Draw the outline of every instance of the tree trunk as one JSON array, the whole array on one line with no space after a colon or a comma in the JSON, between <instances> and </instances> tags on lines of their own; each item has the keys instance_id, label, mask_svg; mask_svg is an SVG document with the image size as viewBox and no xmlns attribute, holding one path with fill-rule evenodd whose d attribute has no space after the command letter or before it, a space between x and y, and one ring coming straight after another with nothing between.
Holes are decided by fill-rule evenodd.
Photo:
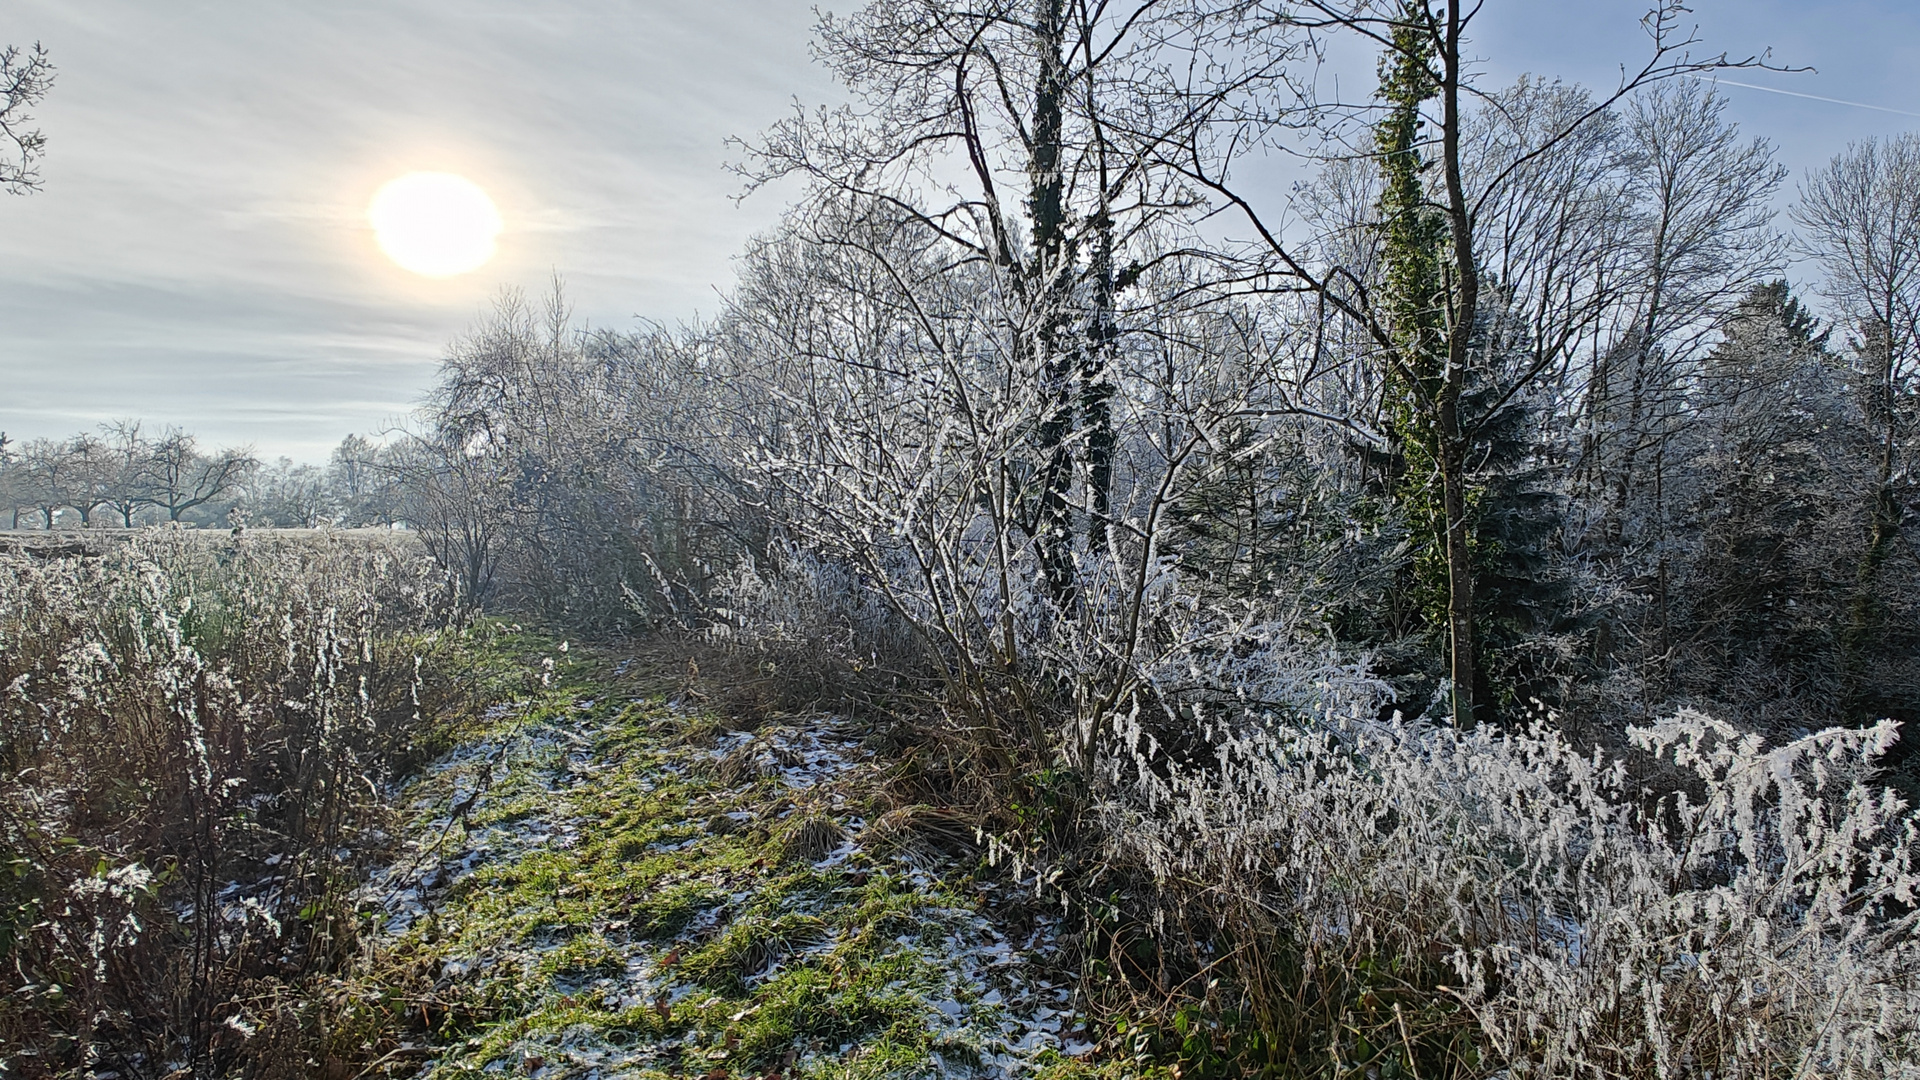
<instances>
[{"instance_id":1,"label":"tree trunk","mask_svg":"<svg viewBox=\"0 0 1920 1080\"><path fill-rule=\"evenodd\" d=\"M1449 673L1454 723L1465 726L1474 722L1474 687L1475 671L1473 609L1475 584L1463 446L1458 437L1448 437L1441 455L1443 507L1446 516L1445 555L1448 577Z\"/></svg>"},{"instance_id":2,"label":"tree trunk","mask_svg":"<svg viewBox=\"0 0 1920 1080\"><path fill-rule=\"evenodd\" d=\"M1116 284L1114 279L1111 222L1103 216L1099 222L1093 268L1093 308L1086 350L1080 375L1082 421L1086 429L1086 450L1089 511L1087 529L1088 546L1096 553L1105 551L1109 543L1113 459L1116 443L1111 420L1112 384L1108 377L1111 355L1119 335L1114 309Z\"/></svg>"},{"instance_id":3,"label":"tree trunk","mask_svg":"<svg viewBox=\"0 0 1920 1080\"><path fill-rule=\"evenodd\" d=\"M1091 55L1093 35L1090 27L1082 26L1082 39L1088 54L1084 76L1085 114L1090 125L1098 187L1092 264L1089 268L1092 286L1092 308L1082 369L1081 407L1087 435L1088 545L1096 554L1109 551L1113 460L1116 444L1111 418L1113 387L1109 375L1119 335L1115 304L1119 285L1114 264L1114 224L1111 213L1112 183L1108 144L1095 90L1095 66Z\"/></svg>"},{"instance_id":4,"label":"tree trunk","mask_svg":"<svg viewBox=\"0 0 1920 1080\"><path fill-rule=\"evenodd\" d=\"M1459 413L1478 310L1480 284L1461 162L1460 138L1462 119L1459 101L1462 77L1462 19L1458 3L1445 7L1447 26L1440 44L1443 125L1442 152L1455 281L1450 299L1446 368L1437 404L1446 537L1450 655L1454 723L1469 726L1475 719L1474 683L1475 655L1473 612L1475 582L1468 507L1466 465L1468 433L1463 430Z\"/></svg>"},{"instance_id":5,"label":"tree trunk","mask_svg":"<svg viewBox=\"0 0 1920 1080\"><path fill-rule=\"evenodd\" d=\"M1845 641L1848 669L1858 668L1858 656L1879 628L1880 606L1878 591L1880 571L1898 533L1901 515L1892 484L1896 453L1896 426L1894 420L1895 384L1892 321L1886 314L1877 316L1880 322L1864 335L1875 369L1867 419L1879 428L1875 433L1878 450L1874 481L1866 499L1868 525L1865 548L1856 571L1855 589Z\"/></svg>"},{"instance_id":6,"label":"tree trunk","mask_svg":"<svg viewBox=\"0 0 1920 1080\"><path fill-rule=\"evenodd\" d=\"M1044 576L1053 600L1063 609L1072 605L1075 589L1070 491L1074 475L1068 439L1073 423L1072 357L1066 341L1066 310L1073 257L1066 233L1062 140L1065 63L1061 53L1065 33L1064 0L1036 0L1034 43L1041 62L1033 109L1029 166L1029 202L1033 231L1032 298L1038 309L1034 314L1034 342L1040 364L1044 413L1038 429L1041 479L1038 545Z\"/></svg>"}]
</instances>

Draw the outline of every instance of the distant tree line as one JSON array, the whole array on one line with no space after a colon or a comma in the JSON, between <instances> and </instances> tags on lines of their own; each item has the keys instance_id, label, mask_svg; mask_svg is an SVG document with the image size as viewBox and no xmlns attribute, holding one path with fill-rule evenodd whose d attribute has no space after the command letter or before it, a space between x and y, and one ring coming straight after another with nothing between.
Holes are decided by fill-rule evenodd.
<instances>
[{"instance_id":1,"label":"distant tree line","mask_svg":"<svg viewBox=\"0 0 1920 1080\"><path fill-rule=\"evenodd\" d=\"M334 450L326 466L295 463L284 457L270 463L259 460L249 447L205 449L191 432L172 426L150 436L139 422L121 421L63 439L41 438L15 443L0 432L0 510L10 528L133 527L160 522L223 526L242 524L277 527L392 525L397 519L390 451L368 438L350 435Z\"/></svg>"}]
</instances>

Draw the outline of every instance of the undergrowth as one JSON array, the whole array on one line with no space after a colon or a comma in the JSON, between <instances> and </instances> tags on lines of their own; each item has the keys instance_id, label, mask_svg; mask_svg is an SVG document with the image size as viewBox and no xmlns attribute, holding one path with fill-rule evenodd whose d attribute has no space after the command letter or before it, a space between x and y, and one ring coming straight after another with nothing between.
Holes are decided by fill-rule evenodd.
<instances>
[{"instance_id":1,"label":"undergrowth","mask_svg":"<svg viewBox=\"0 0 1920 1080\"><path fill-rule=\"evenodd\" d=\"M319 534L295 541L252 534L214 537L154 529L94 554L0 554L0 983L0 1075L211 1075L237 1063L250 1033L240 1003L308 973L336 968L357 949L351 895L385 841L381 790L398 771L434 752L420 725L456 691L442 666L459 631L445 577L406 546Z\"/></svg>"}]
</instances>

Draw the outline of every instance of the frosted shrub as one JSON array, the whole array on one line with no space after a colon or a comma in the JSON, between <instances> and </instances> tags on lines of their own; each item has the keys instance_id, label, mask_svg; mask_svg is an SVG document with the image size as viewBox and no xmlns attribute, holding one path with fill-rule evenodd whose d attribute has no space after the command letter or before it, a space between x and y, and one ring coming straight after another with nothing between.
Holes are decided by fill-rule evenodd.
<instances>
[{"instance_id":1,"label":"frosted shrub","mask_svg":"<svg viewBox=\"0 0 1920 1080\"><path fill-rule=\"evenodd\" d=\"M7 970L0 1036L27 1075L117 1060L203 1064L225 1036L250 1023L237 999L257 978L324 969L353 944L346 896L377 820L377 791L391 762L404 755L417 717L420 661L433 646L425 632L445 627L450 593L443 576L410 550L327 536L296 540L206 538L164 529L140 535L98 557L0 557L0 866L0 948Z\"/></svg>"},{"instance_id":2,"label":"frosted shrub","mask_svg":"<svg viewBox=\"0 0 1920 1080\"><path fill-rule=\"evenodd\" d=\"M1259 1020L1302 1071L1435 1070L1532 1076L1920 1076L1920 949L1912 940L1916 888L1913 812L1873 780L1873 762L1892 743L1894 726L1820 732L1772 748L1726 723L1689 711L1631 733L1644 761L1581 753L1543 723L1528 731L1460 730L1419 720L1377 720L1358 702L1303 724L1227 723L1222 708L1204 733L1211 756L1157 761L1137 725L1122 725L1104 749L1106 796L1098 809L1113 857L1147 867L1162 887L1162 918L1210 919L1233 945L1221 959Z\"/></svg>"},{"instance_id":3,"label":"frosted shrub","mask_svg":"<svg viewBox=\"0 0 1920 1080\"><path fill-rule=\"evenodd\" d=\"M1305 628L1297 614L1269 601L1228 603L1201 598L1182 579L1176 558L1163 557L1144 572L1089 559L1081 560L1081 604L1074 620L1057 620L1034 637L1033 651L1074 688L1060 745L1072 765L1089 768L1107 734L1118 724L1152 743L1156 732L1182 737L1191 727L1191 718L1209 711L1303 718L1339 709L1374 707L1391 698L1391 688L1367 670L1365 654L1346 652Z\"/></svg>"},{"instance_id":4,"label":"frosted shrub","mask_svg":"<svg viewBox=\"0 0 1920 1080\"><path fill-rule=\"evenodd\" d=\"M750 646L774 652L799 651L816 663L834 664L873 658L884 649L891 657L913 650L912 631L854 569L791 545L776 548L770 573L762 574L750 562L717 579L709 636L721 642Z\"/></svg>"},{"instance_id":5,"label":"frosted shrub","mask_svg":"<svg viewBox=\"0 0 1920 1080\"><path fill-rule=\"evenodd\" d=\"M472 333L451 345L421 418L424 430L401 444L393 464L406 515L437 560L460 574L467 601L596 635L699 625L713 574L765 545L761 516L725 469L743 422L764 406L755 381L733 377L728 365L711 363L699 334L613 333L576 324L559 281L542 305L508 289Z\"/></svg>"}]
</instances>

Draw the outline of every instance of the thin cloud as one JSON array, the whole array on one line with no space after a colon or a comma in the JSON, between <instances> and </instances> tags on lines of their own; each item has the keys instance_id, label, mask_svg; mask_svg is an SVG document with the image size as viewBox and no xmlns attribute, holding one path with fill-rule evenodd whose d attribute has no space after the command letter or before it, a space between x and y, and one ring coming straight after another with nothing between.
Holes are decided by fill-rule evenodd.
<instances>
[{"instance_id":1,"label":"thin cloud","mask_svg":"<svg viewBox=\"0 0 1920 1080\"><path fill-rule=\"evenodd\" d=\"M1731 86L1811 100L1912 117L1920 117L1920 113L1883 106L1799 92L1723 79L1712 79L1696 76L1704 81L1709 81L1716 84Z\"/></svg>"}]
</instances>

